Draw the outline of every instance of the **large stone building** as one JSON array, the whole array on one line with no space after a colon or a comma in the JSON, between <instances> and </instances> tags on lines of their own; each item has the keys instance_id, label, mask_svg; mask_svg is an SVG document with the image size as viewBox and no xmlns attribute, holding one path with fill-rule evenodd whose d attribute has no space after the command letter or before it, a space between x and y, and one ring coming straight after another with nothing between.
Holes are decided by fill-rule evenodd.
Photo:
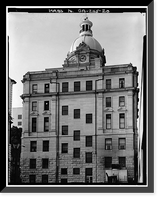
<instances>
[{"instance_id":1,"label":"large stone building","mask_svg":"<svg viewBox=\"0 0 161 200\"><path fill-rule=\"evenodd\" d=\"M70 183L74 182L81 183L108 183L123 182L128 183L137 181L137 128L138 80L138 73L136 68L132 64L112 65L105 65L106 61L103 49L97 40L93 37L91 28L93 23L86 18L81 23L80 35L73 43L65 60L62 68L53 68L42 71L27 72L23 77L23 93L22 97L23 101L23 129L22 140L21 163L21 177L23 183Z\"/></svg>"}]
</instances>

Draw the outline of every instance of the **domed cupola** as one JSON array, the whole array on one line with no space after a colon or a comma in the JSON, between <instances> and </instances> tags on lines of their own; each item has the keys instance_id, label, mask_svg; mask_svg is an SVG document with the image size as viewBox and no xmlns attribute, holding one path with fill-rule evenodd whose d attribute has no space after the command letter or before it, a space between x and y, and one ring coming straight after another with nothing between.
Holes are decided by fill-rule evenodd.
<instances>
[{"instance_id":1,"label":"domed cupola","mask_svg":"<svg viewBox=\"0 0 161 200\"><path fill-rule=\"evenodd\" d=\"M79 44L83 42L89 46L91 50L92 49L97 50L97 51L102 52L102 48L98 41L94 38L92 32L91 28L93 24L92 22L88 20L88 17L85 17L83 21L80 24L81 30L78 32L80 33L80 37L79 37L73 42L71 46L70 51L71 52L75 51L76 49L79 45Z\"/></svg>"},{"instance_id":2,"label":"domed cupola","mask_svg":"<svg viewBox=\"0 0 161 200\"><path fill-rule=\"evenodd\" d=\"M93 25L93 23L87 19L89 18L87 17L83 18L85 19L80 23L81 30L79 32L81 37L82 36L84 35L93 36L91 28Z\"/></svg>"},{"instance_id":3,"label":"domed cupola","mask_svg":"<svg viewBox=\"0 0 161 200\"><path fill-rule=\"evenodd\" d=\"M91 28L93 25L93 23L89 20L87 16L82 20L82 21L80 24L81 31L80 29L79 34L80 36L76 39L75 39L71 46L70 51L68 52L66 60L64 61L64 65L62 66L68 66L72 64L74 65L78 64L78 65L82 64L90 66L95 66L95 62L100 63L99 65L103 67L106 62L104 54L104 50L101 46L99 42L93 37L93 34Z\"/></svg>"}]
</instances>

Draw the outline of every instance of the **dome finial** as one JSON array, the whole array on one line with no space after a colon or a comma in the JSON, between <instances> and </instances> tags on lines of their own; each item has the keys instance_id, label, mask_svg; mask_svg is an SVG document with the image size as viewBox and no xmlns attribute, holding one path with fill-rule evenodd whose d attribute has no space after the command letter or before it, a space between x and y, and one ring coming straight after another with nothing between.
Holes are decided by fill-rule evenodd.
<instances>
[{"instance_id":1,"label":"dome finial","mask_svg":"<svg viewBox=\"0 0 161 200\"><path fill-rule=\"evenodd\" d=\"M80 24L81 29L80 32L80 36L87 35L88 35L92 36L92 32L91 28L93 24L88 18L87 14L85 13L83 16L82 22Z\"/></svg>"},{"instance_id":2,"label":"dome finial","mask_svg":"<svg viewBox=\"0 0 161 200\"><path fill-rule=\"evenodd\" d=\"M83 17L84 20L88 20L88 17L86 12Z\"/></svg>"}]
</instances>

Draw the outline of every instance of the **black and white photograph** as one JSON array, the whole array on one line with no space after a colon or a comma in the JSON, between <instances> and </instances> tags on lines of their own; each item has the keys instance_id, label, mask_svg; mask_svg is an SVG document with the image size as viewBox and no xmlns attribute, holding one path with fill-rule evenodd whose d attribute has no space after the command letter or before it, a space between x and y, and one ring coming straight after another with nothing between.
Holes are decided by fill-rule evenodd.
<instances>
[{"instance_id":1,"label":"black and white photograph","mask_svg":"<svg viewBox=\"0 0 161 200\"><path fill-rule=\"evenodd\" d=\"M7 10L7 31L8 63L7 70L8 88L8 126L6 136L7 153L6 158L6 183L9 187L34 188L59 188L87 187L95 190L95 186L114 189L131 187L135 189L139 187L146 189L151 182L148 174L150 157L148 142L148 109L147 99L148 63L147 55L148 33L148 6L136 7L81 7L29 7L9 6Z\"/></svg>"}]
</instances>

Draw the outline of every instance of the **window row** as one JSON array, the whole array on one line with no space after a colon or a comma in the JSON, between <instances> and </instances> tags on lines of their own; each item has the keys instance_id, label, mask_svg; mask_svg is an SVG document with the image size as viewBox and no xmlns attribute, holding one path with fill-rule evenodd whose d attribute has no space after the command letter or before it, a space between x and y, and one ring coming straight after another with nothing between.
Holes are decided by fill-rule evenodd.
<instances>
[{"instance_id":1,"label":"window row","mask_svg":"<svg viewBox=\"0 0 161 200\"><path fill-rule=\"evenodd\" d=\"M38 109L37 101L32 101L32 109L31 107L32 111L37 111ZM49 109L49 101L44 101L44 111L50 110Z\"/></svg>"},{"instance_id":2,"label":"window row","mask_svg":"<svg viewBox=\"0 0 161 200\"><path fill-rule=\"evenodd\" d=\"M125 105L125 96L119 96L119 107L124 107ZM112 107L112 98L110 97L106 97L105 102L106 100L105 104L106 102L106 107Z\"/></svg>"},{"instance_id":3,"label":"window row","mask_svg":"<svg viewBox=\"0 0 161 200\"><path fill-rule=\"evenodd\" d=\"M88 183L92 183L93 179L92 175L93 173L93 169L91 168L85 168L85 182ZM79 175L80 173L80 168L73 168L73 175ZM60 175L67 175L67 168L62 168L61 171L61 173L65 173ZM61 183L67 183L68 181L68 179L66 178L61 178Z\"/></svg>"},{"instance_id":4,"label":"window row","mask_svg":"<svg viewBox=\"0 0 161 200\"><path fill-rule=\"evenodd\" d=\"M92 173L93 169L91 168L85 168L85 182L88 183L92 183ZM36 175L34 174L30 174L29 177L29 183L33 184L36 183ZM42 177L42 181L40 182L44 183L48 183L48 179L49 179L47 174L43 174ZM73 168L73 175L80 175L80 168ZM61 168L61 175L65 175L69 174L67 172L67 168ZM61 178L61 183L67 183L68 181L68 179L66 178Z\"/></svg>"},{"instance_id":5,"label":"window row","mask_svg":"<svg viewBox=\"0 0 161 200\"><path fill-rule=\"evenodd\" d=\"M42 166L41 164L42 168L43 169L48 169L49 167L49 159L47 158L43 158L42 161ZM34 158L30 159L30 161L29 165L30 169L36 169L36 160L37 159Z\"/></svg>"},{"instance_id":6,"label":"window row","mask_svg":"<svg viewBox=\"0 0 161 200\"><path fill-rule=\"evenodd\" d=\"M126 148L126 138L118 138L118 149L121 150L125 150ZM112 138L106 138L105 141L105 150L112 150ZM30 152L36 152L37 150L37 141L30 141ZM92 136L86 136L85 142L85 146L88 147L92 147ZM47 140L45 141L43 141L42 151L44 152L48 152L49 150L49 141ZM80 139L80 131L74 131L74 133L73 137L74 141L79 141ZM68 153L68 143L64 143L62 146L62 153ZM80 157L80 148L74 148L74 154L73 152L74 157Z\"/></svg>"},{"instance_id":7,"label":"window row","mask_svg":"<svg viewBox=\"0 0 161 200\"><path fill-rule=\"evenodd\" d=\"M31 130L33 132L37 132L37 119L36 117L32 117L31 122L32 125ZM44 132L48 132L49 130L49 117L44 117ZM92 122L92 114L90 113L91 114L86 114L86 118L85 120L86 124L91 124ZM68 135L68 125L63 125L62 128L62 135ZM78 112L77 114L77 119L78 117Z\"/></svg>"},{"instance_id":8,"label":"window row","mask_svg":"<svg viewBox=\"0 0 161 200\"><path fill-rule=\"evenodd\" d=\"M85 152L85 163L92 163L92 152ZM42 161L42 169L48 169L49 167L49 159L47 158L43 158ZM73 158L80 158L80 148L73 148ZM31 160L30 158L29 168L32 169L36 169L36 158L32 158ZM62 143L62 153L68 153L68 147L67 145L69 144L65 143Z\"/></svg>"},{"instance_id":9,"label":"window row","mask_svg":"<svg viewBox=\"0 0 161 200\"><path fill-rule=\"evenodd\" d=\"M44 140L46 141L42 141L42 151L44 152L48 152L49 150L49 140ZM30 141L30 152L37 152L37 141ZM92 136L85 136L85 146L88 147L92 147L92 142L93 144L92 140ZM74 130L73 140L76 141L80 141L80 130L76 130L75 132ZM62 146L62 149L63 147L62 152L68 152L67 148L65 146L67 145ZM74 151L76 152L80 150L75 149ZM75 152L74 155L76 154Z\"/></svg>"},{"instance_id":10,"label":"window row","mask_svg":"<svg viewBox=\"0 0 161 200\"><path fill-rule=\"evenodd\" d=\"M92 152L85 152L85 162L88 163L92 163ZM73 158L80 158L80 152L81 154L80 148L73 148ZM68 143L62 143L61 146L61 152L62 154L67 153L68 153Z\"/></svg>"},{"instance_id":11,"label":"window row","mask_svg":"<svg viewBox=\"0 0 161 200\"><path fill-rule=\"evenodd\" d=\"M119 113L119 129L125 129L125 113ZM106 129L112 129L112 114L106 114Z\"/></svg>"},{"instance_id":12,"label":"window row","mask_svg":"<svg viewBox=\"0 0 161 200\"><path fill-rule=\"evenodd\" d=\"M124 107L125 105L125 96L120 96L119 99L119 107ZM73 113L74 119L80 118L80 109L74 109ZM63 107L62 105L62 115L68 115L68 105L64 105ZM106 107L112 107L112 102L111 97L106 97ZM32 111L37 111L38 109L37 101L32 101ZM48 111L49 109L49 101L44 101L44 111Z\"/></svg>"},{"instance_id":13,"label":"window row","mask_svg":"<svg viewBox=\"0 0 161 200\"><path fill-rule=\"evenodd\" d=\"M89 91L93 90L93 82L92 80L88 80L87 82L86 80L86 91ZM69 92L69 82L62 82L62 92ZM77 91L81 91L81 82L79 81L75 81L74 84L74 91L77 92ZM119 78L119 88L124 88L125 86L125 78ZM49 93L50 91L50 85L51 84L47 83L45 84L44 85L44 93ZM33 84L32 87L32 93L34 93L32 94L37 93L38 89L38 84ZM111 79L106 79L106 89L110 89L112 88L111 85Z\"/></svg>"},{"instance_id":14,"label":"window row","mask_svg":"<svg viewBox=\"0 0 161 200\"><path fill-rule=\"evenodd\" d=\"M30 176L29 174L29 183L36 183L36 175L35 174L31 174ZM48 183L48 175L47 174L43 174L42 177L42 183Z\"/></svg>"},{"instance_id":15,"label":"window row","mask_svg":"<svg viewBox=\"0 0 161 200\"><path fill-rule=\"evenodd\" d=\"M49 93L50 91L50 85L51 84L47 83L45 84L44 85L44 93ZM32 87L32 91L33 95L35 93L37 93L38 89L38 84L33 84Z\"/></svg>"},{"instance_id":16,"label":"window row","mask_svg":"<svg viewBox=\"0 0 161 200\"><path fill-rule=\"evenodd\" d=\"M125 113L119 113L119 128L121 129L125 129ZM112 115L110 114L106 114L106 129L112 129ZM37 119L36 117L32 117L32 128L31 126L32 130L30 131L34 132L37 132ZM49 117L44 117L44 132L48 132L49 130ZM91 124L92 122L92 114L90 113L91 114L86 114L86 124ZM62 135L68 135L68 125L63 125L62 128ZM76 132L78 133L74 133L78 135L80 133ZM76 116L78 117L78 112ZM80 117L80 112L79 115Z\"/></svg>"},{"instance_id":17,"label":"window row","mask_svg":"<svg viewBox=\"0 0 161 200\"><path fill-rule=\"evenodd\" d=\"M46 141L42 141L42 151L44 152L48 152L49 150L49 140L44 140ZM37 141L30 141L30 152L37 152Z\"/></svg>"},{"instance_id":18,"label":"window row","mask_svg":"<svg viewBox=\"0 0 161 200\"><path fill-rule=\"evenodd\" d=\"M106 168L112 168L112 157L105 157L104 162L105 169ZM118 157L118 163L120 168L125 168L126 166L126 157Z\"/></svg>"},{"instance_id":19,"label":"window row","mask_svg":"<svg viewBox=\"0 0 161 200\"><path fill-rule=\"evenodd\" d=\"M125 150L126 148L126 138L118 138L118 149L121 150ZM112 138L106 138L105 141L105 150L112 150Z\"/></svg>"},{"instance_id":20,"label":"window row","mask_svg":"<svg viewBox=\"0 0 161 200\"><path fill-rule=\"evenodd\" d=\"M33 132L37 132L37 119L38 118L34 117L32 119L32 124L31 131ZM44 132L48 132L49 130L49 117L44 117Z\"/></svg>"}]
</instances>

